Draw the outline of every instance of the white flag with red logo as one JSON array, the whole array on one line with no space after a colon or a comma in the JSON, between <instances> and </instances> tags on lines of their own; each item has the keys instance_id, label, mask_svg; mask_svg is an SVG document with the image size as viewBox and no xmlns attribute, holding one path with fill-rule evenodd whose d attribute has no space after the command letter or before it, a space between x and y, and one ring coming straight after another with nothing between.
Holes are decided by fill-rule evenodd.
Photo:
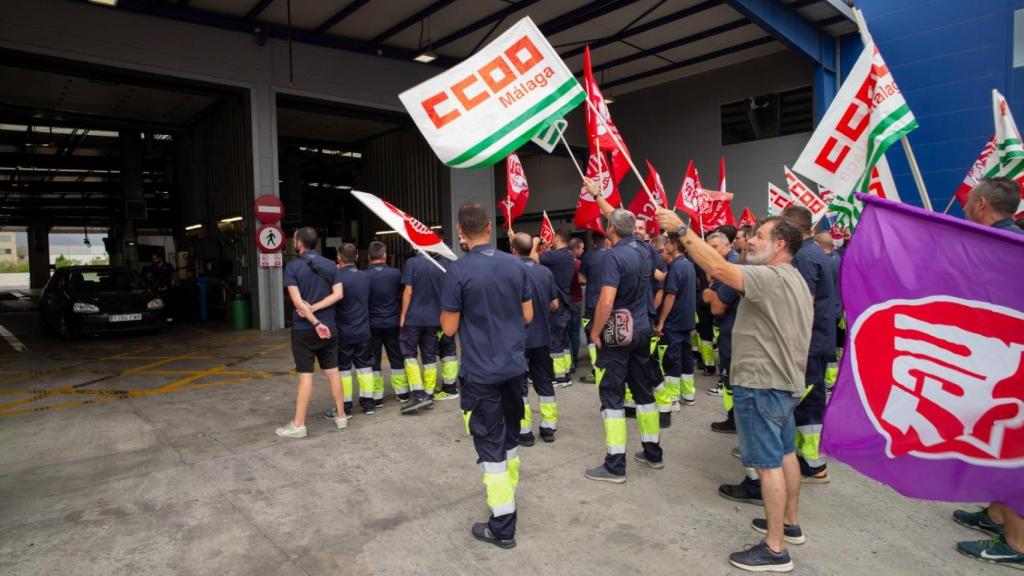
<instances>
[{"instance_id":1,"label":"white flag with red logo","mask_svg":"<svg viewBox=\"0 0 1024 576\"><path fill-rule=\"evenodd\" d=\"M613 121L602 93L592 73L589 47L585 47L584 56L584 88L591 105L584 106L590 152L592 156L598 148L606 151L611 158L611 170L616 186L630 168L626 158L629 153L622 138ZM595 113L596 108L600 118Z\"/></svg>"},{"instance_id":2,"label":"white flag with red logo","mask_svg":"<svg viewBox=\"0 0 1024 576\"><path fill-rule=\"evenodd\" d=\"M1008 177L1024 184L1024 145L1006 100L997 90L993 90L993 110L995 126L995 134L987 145L955 194L962 204L966 204L967 193L983 177ZM1020 203L1017 210L1016 218L1024 216L1024 187L1022 187ZM980 161L982 166L978 167Z\"/></svg>"},{"instance_id":3,"label":"white flag with red logo","mask_svg":"<svg viewBox=\"0 0 1024 576\"><path fill-rule=\"evenodd\" d=\"M515 219L521 215L525 210L529 195L529 190L522 164L517 155L513 153L506 156L506 171L507 197L497 204L505 221L505 229L510 229Z\"/></svg>"},{"instance_id":4,"label":"white flag with red logo","mask_svg":"<svg viewBox=\"0 0 1024 576\"><path fill-rule=\"evenodd\" d=\"M879 158L878 163L873 167L867 192L878 197L899 202L901 199L895 185L893 177L887 161L884 155ZM831 203L831 199L826 201L826 204Z\"/></svg>"},{"instance_id":5,"label":"white flag with red logo","mask_svg":"<svg viewBox=\"0 0 1024 576\"><path fill-rule=\"evenodd\" d=\"M988 163L988 159L995 150L995 136L993 135L988 141L956 191L955 195L961 205L965 205L967 200L967 195L985 175L985 167Z\"/></svg>"},{"instance_id":6,"label":"white flag with red logo","mask_svg":"<svg viewBox=\"0 0 1024 576\"><path fill-rule=\"evenodd\" d=\"M541 239L545 244L550 245L554 244L555 234L555 230L545 210L542 213L542 218L541 227L539 235Z\"/></svg>"},{"instance_id":7,"label":"white flag with red logo","mask_svg":"<svg viewBox=\"0 0 1024 576\"><path fill-rule=\"evenodd\" d=\"M352 195L396 232L416 248L423 251L435 253L451 260L457 260L456 256L452 251L432 229L415 218L375 195L364 192L352 191Z\"/></svg>"},{"instance_id":8,"label":"white flag with red logo","mask_svg":"<svg viewBox=\"0 0 1024 576\"><path fill-rule=\"evenodd\" d=\"M814 224L828 213L828 205L812 190L805 184L787 166L784 167L787 184L793 202L799 205L806 207L812 214L812 224Z\"/></svg>"},{"instance_id":9,"label":"white flag with red logo","mask_svg":"<svg viewBox=\"0 0 1024 576\"><path fill-rule=\"evenodd\" d=\"M780 214L783 209L793 204L793 202L789 194L771 183L768 184L769 204L769 215L776 216Z\"/></svg>"},{"instance_id":10,"label":"white flag with red logo","mask_svg":"<svg viewBox=\"0 0 1024 576\"><path fill-rule=\"evenodd\" d=\"M646 231L653 236L660 234L660 227L655 216L656 209L668 206L667 196L661 181L660 177L648 159L647 163L648 172L645 182L651 193L650 195L644 190L640 190L634 197L628 209L640 219L645 222Z\"/></svg>"}]
</instances>

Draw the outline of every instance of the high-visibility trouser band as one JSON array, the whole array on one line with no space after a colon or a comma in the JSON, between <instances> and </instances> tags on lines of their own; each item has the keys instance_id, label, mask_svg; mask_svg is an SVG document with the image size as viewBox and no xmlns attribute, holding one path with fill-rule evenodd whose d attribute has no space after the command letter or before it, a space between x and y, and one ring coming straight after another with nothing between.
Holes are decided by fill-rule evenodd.
<instances>
[{"instance_id":1,"label":"high-visibility trouser band","mask_svg":"<svg viewBox=\"0 0 1024 576\"><path fill-rule=\"evenodd\" d=\"M716 325L714 326L713 327L713 338L712 343L715 344L719 341L720 330L718 326Z\"/></svg>"},{"instance_id":2,"label":"high-visibility trouser band","mask_svg":"<svg viewBox=\"0 0 1024 576\"><path fill-rule=\"evenodd\" d=\"M487 503L493 516L498 517L516 512L515 501L515 485L508 469L508 461L497 463L484 462L480 464L483 471L483 482L486 488L487 496Z\"/></svg>"},{"instance_id":3,"label":"high-visibility trouser band","mask_svg":"<svg viewBox=\"0 0 1024 576\"><path fill-rule=\"evenodd\" d=\"M642 442L649 442L658 443L660 434L660 421L658 412L658 408L656 404L637 405L637 421L641 436Z\"/></svg>"},{"instance_id":4,"label":"high-visibility trouser band","mask_svg":"<svg viewBox=\"0 0 1024 576\"><path fill-rule=\"evenodd\" d=\"M631 391L627 385L625 390L624 397L624 406L627 408L635 408L636 404L633 398Z\"/></svg>"},{"instance_id":5,"label":"high-visibility trouser band","mask_svg":"<svg viewBox=\"0 0 1024 576\"><path fill-rule=\"evenodd\" d=\"M516 447L506 451L506 457L508 464L508 472L513 485L513 490L516 490L519 482L521 462L518 453L518 447Z\"/></svg>"},{"instance_id":6,"label":"high-visibility trouser band","mask_svg":"<svg viewBox=\"0 0 1024 576\"><path fill-rule=\"evenodd\" d=\"M428 394L432 394L436 388L438 368L436 362L423 364L423 389Z\"/></svg>"},{"instance_id":7,"label":"high-visibility trouser band","mask_svg":"<svg viewBox=\"0 0 1024 576\"><path fill-rule=\"evenodd\" d=\"M345 372L341 377L341 383L342 383L344 402L352 402L353 394L353 379L350 372Z\"/></svg>"},{"instance_id":8,"label":"high-visibility trouser band","mask_svg":"<svg viewBox=\"0 0 1024 576\"><path fill-rule=\"evenodd\" d=\"M679 377L671 376L665 376L665 388L670 401L677 401L681 390Z\"/></svg>"},{"instance_id":9,"label":"high-visibility trouser band","mask_svg":"<svg viewBox=\"0 0 1024 576\"><path fill-rule=\"evenodd\" d=\"M691 332L691 352L698 352L700 347L700 340L699 335L696 330Z\"/></svg>"},{"instance_id":10,"label":"high-visibility trouser band","mask_svg":"<svg viewBox=\"0 0 1024 576\"><path fill-rule=\"evenodd\" d=\"M751 480L759 480L759 476L754 468L745 468L746 477Z\"/></svg>"},{"instance_id":11,"label":"high-visibility trouser band","mask_svg":"<svg viewBox=\"0 0 1024 576\"><path fill-rule=\"evenodd\" d=\"M715 365L715 360L714 349L712 343L702 339L699 346L701 357L705 365Z\"/></svg>"},{"instance_id":12,"label":"high-visibility trouser band","mask_svg":"<svg viewBox=\"0 0 1024 576\"><path fill-rule=\"evenodd\" d=\"M405 370L404 368L402 369L391 369L391 384L393 389L396 394L404 394L408 392L409 388Z\"/></svg>"},{"instance_id":13,"label":"high-visibility trouser band","mask_svg":"<svg viewBox=\"0 0 1024 576\"><path fill-rule=\"evenodd\" d=\"M696 391L694 378L694 374L683 374L680 380L680 395L687 398L692 398L695 394Z\"/></svg>"},{"instance_id":14,"label":"high-visibility trouser band","mask_svg":"<svg viewBox=\"0 0 1024 576\"><path fill-rule=\"evenodd\" d=\"M357 369L357 380L359 387L359 398L374 398L374 379L372 369L368 368Z\"/></svg>"},{"instance_id":15,"label":"high-visibility trouser band","mask_svg":"<svg viewBox=\"0 0 1024 576\"><path fill-rule=\"evenodd\" d=\"M812 467L820 467L826 463L820 452L820 446L822 425L818 424L798 426L796 428L795 446L797 451L807 464Z\"/></svg>"},{"instance_id":16,"label":"high-visibility trouser band","mask_svg":"<svg viewBox=\"0 0 1024 576\"><path fill-rule=\"evenodd\" d=\"M811 385L806 387L800 399L800 403L801 402L809 395L812 390L814 386L815 385Z\"/></svg>"},{"instance_id":17,"label":"high-visibility trouser band","mask_svg":"<svg viewBox=\"0 0 1024 576\"><path fill-rule=\"evenodd\" d=\"M572 355L560 352L550 354L552 361L555 378L563 377L568 373L571 366L571 356Z\"/></svg>"},{"instance_id":18,"label":"high-visibility trouser band","mask_svg":"<svg viewBox=\"0 0 1024 576\"><path fill-rule=\"evenodd\" d=\"M469 421L472 415L472 411L464 411L462 412L464 423L465 431L467 436L471 435L469 424Z\"/></svg>"},{"instance_id":19,"label":"high-visibility trouser band","mask_svg":"<svg viewBox=\"0 0 1024 576\"><path fill-rule=\"evenodd\" d=\"M539 396L539 407L542 419L540 427L552 430L556 430L559 413L557 404L554 396Z\"/></svg>"},{"instance_id":20,"label":"high-visibility trouser band","mask_svg":"<svg viewBox=\"0 0 1024 576\"><path fill-rule=\"evenodd\" d=\"M530 406L528 396L523 396L524 411L524 415L521 421L521 425L520 434L528 434L532 432L532 410Z\"/></svg>"},{"instance_id":21,"label":"high-visibility trouser band","mask_svg":"<svg viewBox=\"0 0 1024 576\"><path fill-rule=\"evenodd\" d=\"M625 454L627 438L627 429L624 410L615 410L607 409L602 411L602 415L605 431L605 437L608 454Z\"/></svg>"},{"instance_id":22,"label":"high-visibility trouser band","mask_svg":"<svg viewBox=\"0 0 1024 576\"><path fill-rule=\"evenodd\" d=\"M373 382L374 398L376 399L378 398L383 399L384 384L384 379L381 371L375 370L373 373Z\"/></svg>"},{"instance_id":23,"label":"high-visibility trouser band","mask_svg":"<svg viewBox=\"0 0 1024 576\"><path fill-rule=\"evenodd\" d=\"M733 399L733 391L728 388L724 388L722 396L723 400L723 407L727 413L728 412L733 409L734 402Z\"/></svg>"},{"instance_id":24,"label":"high-visibility trouser band","mask_svg":"<svg viewBox=\"0 0 1024 576\"><path fill-rule=\"evenodd\" d=\"M835 363L829 363L825 371L824 380L827 385L834 385L836 382L838 374L838 365Z\"/></svg>"},{"instance_id":25,"label":"high-visibility trouser band","mask_svg":"<svg viewBox=\"0 0 1024 576\"><path fill-rule=\"evenodd\" d=\"M442 376L442 380L445 385L453 384L456 382L458 373L458 362L456 357L452 356L442 358L441 370Z\"/></svg>"},{"instance_id":26,"label":"high-visibility trouser band","mask_svg":"<svg viewBox=\"0 0 1024 576\"><path fill-rule=\"evenodd\" d=\"M663 382L653 389L653 394L655 399L655 403L659 412L671 412L672 400L668 393L668 392L665 382Z\"/></svg>"},{"instance_id":27,"label":"high-visibility trouser band","mask_svg":"<svg viewBox=\"0 0 1024 576\"><path fill-rule=\"evenodd\" d=\"M418 362L415 358L406 358L404 362L407 379L410 388L415 391L423 390L423 384L421 368Z\"/></svg>"},{"instance_id":28,"label":"high-visibility trouser band","mask_svg":"<svg viewBox=\"0 0 1024 576\"><path fill-rule=\"evenodd\" d=\"M649 343L649 354L654 354L657 348L658 343L660 339L658 336L651 336Z\"/></svg>"}]
</instances>

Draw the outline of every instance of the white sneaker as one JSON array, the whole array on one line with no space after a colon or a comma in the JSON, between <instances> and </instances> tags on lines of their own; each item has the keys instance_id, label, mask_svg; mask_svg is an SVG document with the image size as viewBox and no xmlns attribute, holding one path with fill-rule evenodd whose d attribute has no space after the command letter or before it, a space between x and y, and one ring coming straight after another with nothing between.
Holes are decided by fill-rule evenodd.
<instances>
[{"instance_id":1,"label":"white sneaker","mask_svg":"<svg viewBox=\"0 0 1024 576\"><path fill-rule=\"evenodd\" d=\"M305 426L297 427L290 421L286 426L277 428L275 432L277 436L292 438L303 438L307 436L307 430Z\"/></svg>"},{"instance_id":2,"label":"white sneaker","mask_svg":"<svg viewBox=\"0 0 1024 576\"><path fill-rule=\"evenodd\" d=\"M686 404L688 406L693 406L696 404L695 397L693 396L688 397L686 396L682 396L681 398L681 402Z\"/></svg>"},{"instance_id":3,"label":"white sneaker","mask_svg":"<svg viewBox=\"0 0 1024 576\"><path fill-rule=\"evenodd\" d=\"M715 388L710 389L706 390L708 395L717 396L723 396L724 387L720 385Z\"/></svg>"},{"instance_id":4,"label":"white sneaker","mask_svg":"<svg viewBox=\"0 0 1024 576\"><path fill-rule=\"evenodd\" d=\"M681 411L681 407L679 401L673 401L671 406L672 412L679 412Z\"/></svg>"},{"instance_id":5,"label":"white sneaker","mask_svg":"<svg viewBox=\"0 0 1024 576\"><path fill-rule=\"evenodd\" d=\"M557 382L553 383L553 387L556 388L565 388L569 387L573 385L573 381L570 379L571 380Z\"/></svg>"},{"instance_id":6,"label":"white sneaker","mask_svg":"<svg viewBox=\"0 0 1024 576\"><path fill-rule=\"evenodd\" d=\"M348 416L341 416L333 418L337 429L347 429Z\"/></svg>"}]
</instances>

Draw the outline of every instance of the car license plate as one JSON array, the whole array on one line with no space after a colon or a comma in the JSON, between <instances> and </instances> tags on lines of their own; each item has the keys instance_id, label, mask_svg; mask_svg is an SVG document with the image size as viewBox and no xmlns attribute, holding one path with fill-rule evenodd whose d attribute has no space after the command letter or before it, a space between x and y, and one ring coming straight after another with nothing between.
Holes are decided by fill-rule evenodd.
<instances>
[{"instance_id":1,"label":"car license plate","mask_svg":"<svg viewBox=\"0 0 1024 576\"><path fill-rule=\"evenodd\" d=\"M109 322L117 322L138 321L142 319L142 314L137 313L135 314L130 314L110 315L108 318Z\"/></svg>"}]
</instances>

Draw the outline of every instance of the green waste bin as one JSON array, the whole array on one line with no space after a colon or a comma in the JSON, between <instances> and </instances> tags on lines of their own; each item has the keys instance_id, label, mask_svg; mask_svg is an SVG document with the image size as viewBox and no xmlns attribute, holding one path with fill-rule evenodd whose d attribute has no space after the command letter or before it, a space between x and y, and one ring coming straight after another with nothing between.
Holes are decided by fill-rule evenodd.
<instances>
[{"instance_id":1,"label":"green waste bin","mask_svg":"<svg viewBox=\"0 0 1024 576\"><path fill-rule=\"evenodd\" d=\"M251 328L251 299L249 294L240 293L235 295L231 302L231 322L233 330L246 330Z\"/></svg>"}]
</instances>

